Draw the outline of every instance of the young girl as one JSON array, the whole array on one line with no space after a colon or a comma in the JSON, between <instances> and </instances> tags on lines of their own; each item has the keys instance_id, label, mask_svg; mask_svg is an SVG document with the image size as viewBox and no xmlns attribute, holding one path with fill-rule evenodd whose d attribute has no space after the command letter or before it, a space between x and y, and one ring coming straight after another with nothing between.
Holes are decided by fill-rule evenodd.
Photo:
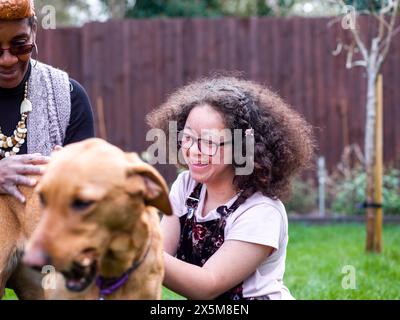
<instances>
[{"instance_id":1,"label":"young girl","mask_svg":"<svg viewBox=\"0 0 400 320\"><path fill-rule=\"evenodd\" d=\"M218 76L200 80L178 90L161 106L150 114L147 119L151 127L162 129L166 134L177 134L167 131L171 122L176 122L178 131L178 149L184 160L184 167L188 169L180 174L172 186L170 196L174 212L173 217L164 217L161 224L164 238L165 286L190 299L293 299L283 282L288 234L287 217L284 206L280 200L288 195L293 176L309 164L313 151L313 141L311 128L302 117L268 89L256 83L235 78ZM246 159L254 162L254 168L249 174L238 174L238 168L243 167L236 160L234 151L239 142L244 151L246 142L254 141L254 150ZM235 129L242 133L239 140L233 133Z\"/></svg>"}]
</instances>

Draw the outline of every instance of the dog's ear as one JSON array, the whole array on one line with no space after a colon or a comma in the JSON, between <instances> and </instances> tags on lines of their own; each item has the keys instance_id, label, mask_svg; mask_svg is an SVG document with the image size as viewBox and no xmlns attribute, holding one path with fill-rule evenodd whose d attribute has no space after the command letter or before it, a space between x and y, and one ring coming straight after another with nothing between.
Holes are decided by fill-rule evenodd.
<instances>
[{"instance_id":1,"label":"dog's ear","mask_svg":"<svg viewBox=\"0 0 400 320\"><path fill-rule=\"evenodd\" d=\"M137 189L135 179L129 179L135 175L140 175L144 182L145 187L144 196L146 204L157 208L163 213L167 215L172 215L172 210L169 198L169 192L168 187L164 179L156 169L150 165L141 160L135 152L126 154L128 160L128 182L126 187L128 191L135 192Z\"/></svg>"}]
</instances>

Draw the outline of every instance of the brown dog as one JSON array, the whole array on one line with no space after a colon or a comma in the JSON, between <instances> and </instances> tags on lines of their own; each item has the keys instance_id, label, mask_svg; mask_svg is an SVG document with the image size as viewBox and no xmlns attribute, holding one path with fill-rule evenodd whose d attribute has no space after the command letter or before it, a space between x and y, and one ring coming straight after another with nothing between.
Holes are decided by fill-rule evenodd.
<instances>
[{"instance_id":1,"label":"brown dog","mask_svg":"<svg viewBox=\"0 0 400 320\"><path fill-rule=\"evenodd\" d=\"M26 208L9 197L0 202L1 215L6 222L0 228L7 230L8 238L5 245L0 247L1 252L7 254L5 261L0 260L0 267L6 271L4 278L0 278L0 285L5 283L13 270L15 274L10 277L10 284L21 298L38 298L43 297L53 299L96 299L100 297L110 299L161 299L162 280L164 275L161 235L157 208L165 214L172 214L168 196L168 188L163 178L153 167L145 163L134 153L128 154L100 139L90 139L85 141L67 146L53 156L37 188L42 209L37 209L37 195L29 197ZM33 297L25 293L27 272L34 272L18 264L19 252L25 248L26 253L23 260L29 266L41 268L45 265L50 265L65 276L56 276L56 289L51 288ZM41 284L41 278L33 277L32 289Z\"/></svg>"},{"instance_id":2,"label":"brown dog","mask_svg":"<svg viewBox=\"0 0 400 320\"><path fill-rule=\"evenodd\" d=\"M3 297L5 286L14 289L20 299L44 299L44 293L41 284L42 277L40 273L30 269L21 263L21 258L26 244L34 229L38 223L40 218L40 208L38 200L33 194L33 189L21 187L21 191L26 196L27 202L26 206L23 205L14 198L10 196L0 195L0 298Z\"/></svg>"}]
</instances>

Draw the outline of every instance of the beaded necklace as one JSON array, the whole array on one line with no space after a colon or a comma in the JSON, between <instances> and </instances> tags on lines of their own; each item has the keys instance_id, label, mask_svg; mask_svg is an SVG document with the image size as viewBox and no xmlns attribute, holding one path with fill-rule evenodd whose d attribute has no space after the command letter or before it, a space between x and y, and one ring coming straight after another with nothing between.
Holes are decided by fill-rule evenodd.
<instances>
[{"instance_id":1,"label":"beaded necklace","mask_svg":"<svg viewBox=\"0 0 400 320\"><path fill-rule=\"evenodd\" d=\"M27 134L27 127L26 122L28 115L32 110L32 106L31 102L27 99L28 93L28 82L25 83L24 98L20 107L21 119L18 123L14 131L12 136L8 137L2 133L1 126L0 129L0 159L2 159L14 155L18 154L22 145L25 143Z\"/></svg>"}]
</instances>

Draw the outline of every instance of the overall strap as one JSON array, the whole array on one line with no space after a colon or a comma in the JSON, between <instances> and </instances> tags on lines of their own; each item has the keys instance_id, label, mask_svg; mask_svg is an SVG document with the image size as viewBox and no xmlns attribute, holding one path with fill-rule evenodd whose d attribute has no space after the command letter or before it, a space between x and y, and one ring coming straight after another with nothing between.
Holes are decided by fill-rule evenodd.
<instances>
[{"instance_id":1,"label":"overall strap","mask_svg":"<svg viewBox=\"0 0 400 320\"><path fill-rule=\"evenodd\" d=\"M221 214L222 217L227 217L237 209L245 200L246 199L243 199L239 196L235 201L229 208L226 206L221 206L216 209L219 214Z\"/></svg>"},{"instance_id":2,"label":"overall strap","mask_svg":"<svg viewBox=\"0 0 400 320\"><path fill-rule=\"evenodd\" d=\"M185 204L188 209L188 218L190 219L193 215L198 206L199 202L202 185L201 183L198 183L195 187L192 192L187 199L185 203ZM221 206L216 209L219 214L221 214L222 219L227 217L237 209L245 200L239 196L235 201L229 208L226 206Z\"/></svg>"},{"instance_id":3,"label":"overall strap","mask_svg":"<svg viewBox=\"0 0 400 320\"><path fill-rule=\"evenodd\" d=\"M190 219L193 215L198 206L199 202L202 185L201 183L198 183L192 192L187 199L185 203L185 204L188 209L188 218Z\"/></svg>"}]
</instances>

